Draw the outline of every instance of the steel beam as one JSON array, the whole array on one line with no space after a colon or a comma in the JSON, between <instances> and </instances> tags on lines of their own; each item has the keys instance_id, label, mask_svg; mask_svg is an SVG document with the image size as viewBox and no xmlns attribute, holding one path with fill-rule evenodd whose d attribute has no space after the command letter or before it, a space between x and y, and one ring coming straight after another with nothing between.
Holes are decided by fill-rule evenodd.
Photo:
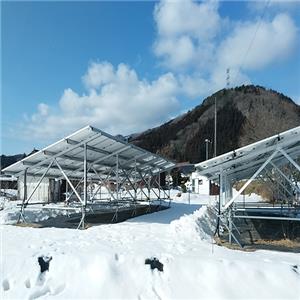
<instances>
[{"instance_id":1,"label":"steel beam","mask_svg":"<svg viewBox=\"0 0 300 300\"><path fill-rule=\"evenodd\" d=\"M55 158L54 160L55 162L63 175L74 192L76 196L81 203L83 203L83 202L80 196L76 190L68 177L65 173L64 171L59 164Z\"/></svg>"},{"instance_id":2,"label":"steel beam","mask_svg":"<svg viewBox=\"0 0 300 300\"><path fill-rule=\"evenodd\" d=\"M233 198L228 202L225 205L222 209L223 211L227 209L237 198L237 197L241 195L241 194L247 187L261 172L268 164L278 153L279 150L275 150L271 155L251 177L243 186Z\"/></svg>"},{"instance_id":3,"label":"steel beam","mask_svg":"<svg viewBox=\"0 0 300 300\"><path fill-rule=\"evenodd\" d=\"M291 156L286 153L287 152L282 149L280 149L280 151L293 166L300 172L300 167L291 157Z\"/></svg>"},{"instance_id":4,"label":"steel beam","mask_svg":"<svg viewBox=\"0 0 300 300\"><path fill-rule=\"evenodd\" d=\"M300 194L300 190L299 187L290 180L283 172L284 171L279 170L281 169L279 168L274 164L272 163L274 162L270 162L271 165L277 170L280 175L288 181L291 186L297 189Z\"/></svg>"},{"instance_id":5,"label":"steel beam","mask_svg":"<svg viewBox=\"0 0 300 300\"><path fill-rule=\"evenodd\" d=\"M294 142L289 141L285 143L283 141L282 143L267 147L260 150L254 151L245 155L244 154L240 156L223 161L211 167L202 168L199 172L202 176L208 174L204 171L206 171L210 173L218 172L221 164L224 171L225 170L235 164L241 163L245 160L248 160L255 159L261 155L266 154L269 152L273 152L274 151L280 147L283 148L291 146L296 142Z\"/></svg>"},{"instance_id":6,"label":"steel beam","mask_svg":"<svg viewBox=\"0 0 300 300\"><path fill-rule=\"evenodd\" d=\"M300 221L300 218L292 217L277 217L263 216L259 216L237 215L232 216L235 218L250 219L257 219L274 220L291 221Z\"/></svg>"}]
</instances>

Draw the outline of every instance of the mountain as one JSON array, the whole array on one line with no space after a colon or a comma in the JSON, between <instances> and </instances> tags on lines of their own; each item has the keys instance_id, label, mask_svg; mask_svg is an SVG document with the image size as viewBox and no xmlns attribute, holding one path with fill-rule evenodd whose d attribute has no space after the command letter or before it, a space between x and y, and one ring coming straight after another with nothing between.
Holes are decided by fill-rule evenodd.
<instances>
[{"instance_id":1,"label":"mountain","mask_svg":"<svg viewBox=\"0 0 300 300\"><path fill-rule=\"evenodd\" d=\"M218 155L254 142L300 125L300 106L295 103L288 97L273 90L270 90L260 86L248 85L244 86L228 89L224 89L217 92L204 100L202 104L158 127L149 129L144 132L126 137L118 136L152 152L160 154L168 158L178 162L187 162L196 163L205 160L206 155L205 146L205 139L214 140L214 104L216 98L217 106L217 153ZM0 170L13 163L25 157L25 154L20 154L11 156L1 155L1 163ZM209 157L213 156L213 145L209 143ZM28 156L38 150L34 149Z\"/></svg>"},{"instance_id":2,"label":"mountain","mask_svg":"<svg viewBox=\"0 0 300 300\"><path fill-rule=\"evenodd\" d=\"M25 153L21 154L13 155L9 156L3 155L0 156L0 171L10 165L28 156L29 156L38 151L38 150L34 148L30 153L26 155Z\"/></svg>"},{"instance_id":3,"label":"mountain","mask_svg":"<svg viewBox=\"0 0 300 300\"><path fill-rule=\"evenodd\" d=\"M217 106L217 155L219 155L262 139L300 125L300 106L295 103L288 97L273 90L270 90L260 86L248 85L244 86L228 89L224 89L217 92L204 100L202 104L182 115L156 128L131 136L129 141L139 146L148 150L162 155L177 162L184 161L195 163L205 160L206 155L205 144L205 139L214 140L214 104L216 98ZM213 151L213 145L209 143L209 157L212 157Z\"/></svg>"},{"instance_id":4,"label":"mountain","mask_svg":"<svg viewBox=\"0 0 300 300\"><path fill-rule=\"evenodd\" d=\"M26 157L26 154L16 154L18 155L13 155L9 156L3 155L0 156L0 170L1 170L14 163Z\"/></svg>"}]
</instances>

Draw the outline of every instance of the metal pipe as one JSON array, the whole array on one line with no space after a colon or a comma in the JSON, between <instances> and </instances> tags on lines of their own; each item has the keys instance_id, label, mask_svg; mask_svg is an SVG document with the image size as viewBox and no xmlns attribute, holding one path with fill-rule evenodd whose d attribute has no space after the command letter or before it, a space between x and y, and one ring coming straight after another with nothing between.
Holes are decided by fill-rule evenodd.
<instances>
[{"instance_id":1,"label":"metal pipe","mask_svg":"<svg viewBox=\"0 0 300 300\"><path fill-rule=\"evenodd\" d=\"M300 166L286 153L283 149L279 149L279 150L287 159L288 161L289 159L289 163L290 161L299 172L300 172Z\"/></svg>"},{"instance_id":2,"label":"metal pipe","mask_svg":"<svg viewBox=\"0 0 300 300\"><path fill-rule=\"evenodd\" d=\"M235 218L252 219L257 219L274 220L291 221L300 221L300 218L286 217L276 217L260 216L253 216L237 215L232 216Z\"/></svg>"}]
</instances>

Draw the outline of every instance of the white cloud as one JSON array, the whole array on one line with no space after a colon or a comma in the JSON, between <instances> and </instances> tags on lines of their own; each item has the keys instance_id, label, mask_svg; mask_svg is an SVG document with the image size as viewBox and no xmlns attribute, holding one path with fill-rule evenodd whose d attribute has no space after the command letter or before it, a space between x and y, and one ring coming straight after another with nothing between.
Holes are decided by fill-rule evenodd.
<instances>
[{"instance_id":1,"label":"white cloud","mask_svg":"<svg viewBox=\"0 0 300 300\"><path fill-rule=\"evenodd\" d=\"M255 13L260 12L260 13L266 10L268 12L272 12L270 13L282 11L280 12L287 11L291 13L292 13L297 10L300 6L300 2L297 0L267 0L263 1L248 1L248 5L249 9Z\"/></svg>"},{"instance_id":2,"label":"white cloud","mask_svg":"<svg viewBox=\"0 0 300 300\"><path fill-rule=\"evenodd\" d=\"M154 16L157 26L157 37L154 43L154 52L161 60L162 65L171 70L179 76L182 88L181 92L185 92L187 96L194 98L211 93L226 86L226 69L231 68L231 86L252 82L245 72L249 70L261 70L272 63L280 61L288 57L295 48L298 30L292 18L286 13L278 13L272 19L266 18L262 21L256 19L245 21L233 21L223 17L219 13L219 6L217 1L196 2L191 0L181 2L163 1L155 6Z\"/></svg>"},{"instance_id":3,"label":"white cloud","mask_svg":"<svg viewBox=\"0 0 300 300\"><path fill-rule=\"evenodd\" d=\"M103 84L110 82L114 77L114 71L113 67L110 63L105 61L106 62L95 63L97 62L92 62L89 68L87 73L82 78L84 83L87 88L95 88L100 86Z\"/></svg>"},{"instance_id":4,"label":"white cloud","mask_svg":"<svg viewBox=\"0 0 300 300\"><path fill-rule=\"evenodd\" d=\"M166 66L171 69L175 70L179 68L194 66L202 66L203 62L208 63L213 53L214 49L213 45L210 41L214 39L220 28L221 19L218 13L218 3L214 1L199 3L191 1L174 2L168 1L163 1L156 5L154 13L154 17L157 25L158 37L154 45L154 51L157 56L163 58Z\"/></svg>"},{"instance_id":5,"label":"white cloud","mask_svg":"<svg viewBox=\"0 0 300 300\"><path fill-rule=\"evenodd\" d=\"M25 125L25 136L38 139L60 136L86 125L91 124L100 128L113 134L127 134L144 130L154 126L159 125L161 121L171 117L174 112L179 108L179 103L176 97L178 88L178 84L176 78L170 73L163 74L156 80L149 82L143 79L139 79L135 71L125 64L121 64L115 69L110 63L104 62L92 63L83 77L83 81L89 89L87 94L80 95L71 89L66 89L59 101L59 108L50 113L47 105L41 103L38 107L38 110Z\"/></svg>"},{"instance_id":6,"label":"white cloud","mask_svg":"<svg viewBox=\"0 0 300 300\"><path fill-rule=\"evenodd\" d=\"M259 24L256 22L249 22L236 25L233 31L221 44L218 51L218 56L219 62L232 67L238 67L242 65L245 70L261 69L274 62L288 57L294 47L297 36L297 29L292 19L286 14L277 14L271 22L264 21ZM253 37L257 29L257 33L254 40Z\"/></svg>"},{"instance_id":7,"label":"white cloud","mask_svg":"<svg viewBox=\"0 0 300 300\"><path fill-rule=\"evenodd\" d=\"M199 99L225 87L226 83L226 70L229 66L231 73L231 86L251 83L251 79L247 75L247 70L260 70L273 63L285 59L293 50L298 37L298 29L290 16L286 13L277 13L273 18L267 17L261 22L259 28L257 19L239 22L229 20L219 15L219 5L217 1L194 2L190 0L184 1L163 1L155 5L154 16L157 28L157 37L153 44L154 52L167 71L155 80L151 81L139 78L135 70L122 63L115 67L108 61L92 62L82 80L86 90L86 94L79 94L71 88L66 89L60 99L57 107L50 107L43 103L38 106L36 113L26 118L23 132L25 136L32 138L45 138L62 136L87 124L93 125L113 134L128 134L141 131L160 124L169 118L176 115L182 111L179 98ZM243 59L258 27L256 36L245 60Z\"/></svg>"},{"instance_id":8,"label":"white cloud","mask_svg":"<svg viewBox=\"0 0 300 300\"><path fill-rule=\"evenodd\" d=\"M161 39L156 45L155 52L158 56L162 56L166 58L168 67L169 65L172 68L176 68L184 66L188 66L190 63L196 59L196 50L194 45L190 37L186 36L181 36L181 37Z\"/></svg>"},{"instance_id":9,"label":"white cloud","mask_svg":"<svg viewBox=\"0 0 300 300\"><path fill-rule=\"evenodd\" d=\"M48 115L49 111L49 106L47 104L43 103L39 103L37 109L37 113L33 114L30 119L32 122L36 122L40 120L41 120ZM26 116L25 117L28 121L28 116Z\"/></svg>"},{"instance_id":10,"label":"white cloud","mask_svg":"<svg viewBox=\"0 0 300 300\"><path fill-rule=\"evenodd\" d=\"M158 31L161 36L174 37L187 34L199 40L208 40L214 37L219 29L220 18L217 12L218 6L218 1L207 1L202 3L198 3L190 1L162 1L155 7L154 16L158 29Z\"/></svg>"}]
</instances>

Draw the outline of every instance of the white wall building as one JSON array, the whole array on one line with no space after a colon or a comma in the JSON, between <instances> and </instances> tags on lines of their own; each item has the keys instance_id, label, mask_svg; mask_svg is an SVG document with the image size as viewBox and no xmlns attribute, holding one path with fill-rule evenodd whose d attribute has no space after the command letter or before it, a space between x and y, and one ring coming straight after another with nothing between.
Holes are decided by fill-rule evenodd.
<instances>
[{"instance_id":1,"label":"white wall building","mask_svg":"<svg viewBox=\"0 0 300 300\"><path fill-rule=\"evenodd\" d=\"M194 172L192 172L190 179L191 191L198 194L209 195L210 191L210 183L207 177L199 175L200 174L196 171Z\"/></svg>"},{"instance_id":2,"label":"white wall building","mask_svg":"<svg viewBox=\"0 0 300 300\"><path fill-rule=\"evenodd\" d=\"M36 201L37 202L55 202L59 200L60 186L60 182L58 181L53 180L55 179L44 178L37 189L34 193L31 198L32 202ZM32 176L27 176L27 196L28 198L37 185L38 181L38 179ZM18 197L19 199L23 199L24 195L24 181L23 177L20 177L18 181Z\"/></svg>"}]
</instances>

